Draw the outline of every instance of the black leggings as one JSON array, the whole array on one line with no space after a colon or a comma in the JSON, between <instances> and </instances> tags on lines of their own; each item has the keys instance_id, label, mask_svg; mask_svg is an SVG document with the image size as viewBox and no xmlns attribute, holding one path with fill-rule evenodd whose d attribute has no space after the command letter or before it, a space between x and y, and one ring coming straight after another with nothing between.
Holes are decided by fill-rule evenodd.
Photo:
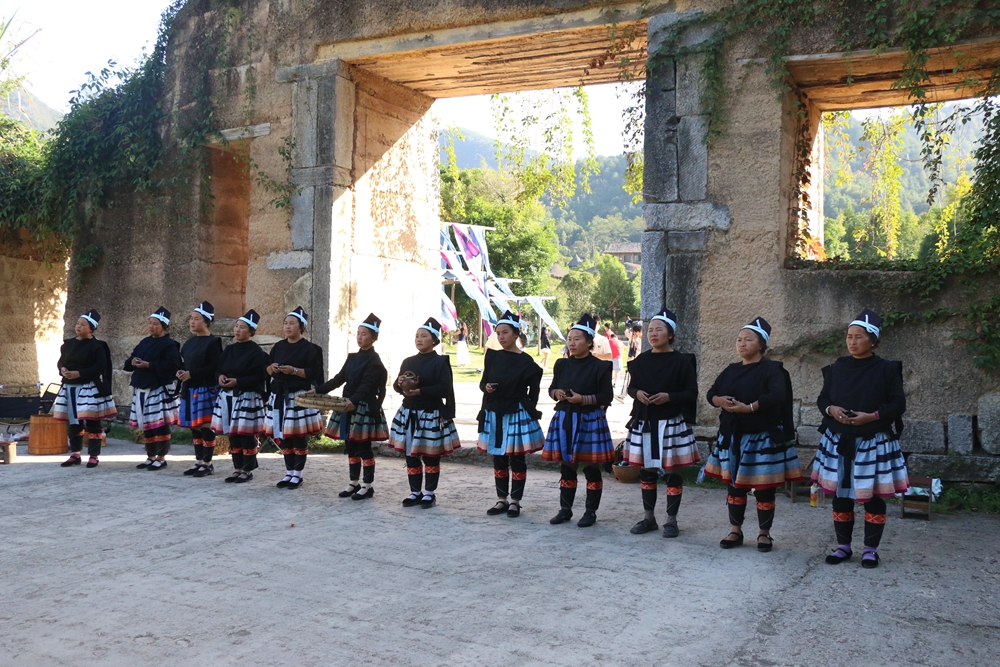
<instances>
[{"instance_id":1,"label":"black leggings","mask_svg":"<svg viewBox=\"0 0 1000 667\"><path fill-rule=\"evenodd\" d=\"M776 488L756 489L754 493L756 501L759 529L763 531L770 531L773 522L775 507ZM728 489L727 506L730 524L736 526L742 526L744 521L749 489L740 489L729 485Z\"/></svg>"},{"instance_id":2,"label":"black leggings","mask_svg":"<svg viewBox=\"0 0 1000 667\"><path fill-rule=\"evenodd\" d=\"M887 506L883 498L873 498L864 503L865 513L865 528L864 547L878 548L885 526ZM855 518L854 508L855 501L850 498L833 498L832 505L834 526L838 544L845 545L851 545Z\"/></svg>"},{"instance_id":3,"label":"black leggings","mask_svg":"<svg viewBox=\"0 0 1000 667\"><path fill-rule=\"evenodd\" d=\"M518 501L522 499L526 481L526 467L525 454L505 456L493 455L495 485L498 498L506 500L509 495L512 500Z\"/></svg>"},{"instance_id":4,"label":"black leggings","mask_svg":"<svg viewBox=\"0 0 1000 667\"><path fill-rule=\"evenodd\" d=\"M100 454L104 438L104 433L101 420L86 420L85 422L76 424L68 424L67 427L70 449L74 453L80 453L82 450L83 433L85 428L88 435L88 456L97 458Z\"/></svg>"}]
</instances>

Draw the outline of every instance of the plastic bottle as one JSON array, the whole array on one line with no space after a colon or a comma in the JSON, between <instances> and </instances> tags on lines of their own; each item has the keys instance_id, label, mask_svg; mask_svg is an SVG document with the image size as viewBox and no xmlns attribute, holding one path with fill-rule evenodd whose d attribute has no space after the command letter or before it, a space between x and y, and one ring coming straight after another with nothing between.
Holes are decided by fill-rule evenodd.
<instances>
[{"instance_id":1,"label":"plastic bottle","mask_svg":"<svg viewBox=\"0 0 1000 667\"><path fill-rule=\"evenodd\" d=\"M810 488L810 507L818 507L818 497L820 490L818 484L813 483Z\"/></svg>"}]
</instances>

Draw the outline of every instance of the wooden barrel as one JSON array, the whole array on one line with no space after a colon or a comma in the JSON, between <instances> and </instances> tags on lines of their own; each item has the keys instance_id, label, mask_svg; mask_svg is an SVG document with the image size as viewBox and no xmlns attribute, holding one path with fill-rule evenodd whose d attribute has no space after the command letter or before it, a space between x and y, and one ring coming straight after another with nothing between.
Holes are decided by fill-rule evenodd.
<instances>
[{"instance_id":1,"label":"wooden barrel","mask_svg":"<svg viewBox=\"0 0 1000 667\"><path fill-rule=\"evenodd\" d=\"M28 451L29 455L55 455L67 453L68 449L66 422L56 421L51 415L32 415L30 419L29 442Z\"/></svg>"},{"instance_id":2,"label":"wooden barrel","mask_svg":"<svg viewBox=\"0 0 1000 667\"><path fill-rule=\"evenodd\" d=\"M215 444L213 452L213 456L227 456L230 452L230 441L228 436L224 435L216 435Z\"/></svg>"}]
</instances>

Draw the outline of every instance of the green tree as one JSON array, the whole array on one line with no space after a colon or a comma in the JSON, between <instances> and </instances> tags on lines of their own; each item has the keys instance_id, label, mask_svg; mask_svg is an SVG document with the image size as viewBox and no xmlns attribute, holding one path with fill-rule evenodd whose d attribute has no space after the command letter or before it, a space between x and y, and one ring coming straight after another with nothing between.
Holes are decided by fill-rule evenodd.
<instances>
[{"instance_id":1,"label":"green tree","mask_svg":"<svg viewBox=\"0 0 1000 667\"><path fill-rule=\"evenodd\" d=\"M597 261L597 268L600 276L593 296L594 305L598 315L604 319L610 319L616 329L625 316L638 312L634 285L629 281L625 267L618 259L610 255L601 255Z\"/></svg>"},{"instance_id":2,"label":"green tree","mask_svg":"<svg viewBox=\"0 0 1000 667\"><path fill-rule=\"evenodd\" d=\"M597 279L593 274L583 271L570 271L562 280L557 290L557 295L559 299L558 312L561 317L560 322L567 326L577 321L581 314L588 312L592 313L595 309L593 300L593 296L597 286Z\"/></svg>"}]
</instances>

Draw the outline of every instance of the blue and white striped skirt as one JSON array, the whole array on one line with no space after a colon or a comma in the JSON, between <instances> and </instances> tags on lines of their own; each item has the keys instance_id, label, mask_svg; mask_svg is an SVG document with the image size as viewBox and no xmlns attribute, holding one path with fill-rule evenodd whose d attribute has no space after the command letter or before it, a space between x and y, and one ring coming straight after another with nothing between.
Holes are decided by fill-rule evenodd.
<instances>
[{"instance_id":1,"label":"blue and white striped skirt","mask_svg":"<svg viewBox=\"0 0 1000 667\"><path fill-rule=\"evenodd\" d=\"M826 494L844 498L850 498L863 503L874 497L890 497L897 493L903 493L909 488L906 464L897 439L892 438L889 433L879 433L867 439L857 438L855 442L855 454L851 463L838 453L838 446L841 436L827 429L823 435L813 463L811 480L819 485Z\"/></svg>"},{"instance_id":2,"label":"blue and white striped skirt","mask_svg":"<svg viewBox=\"0 0 1000 667\"><path fill-rule=\"evenodd\" d=\"M52 408L52 415L55 420L77 424L83 421L103 420L117 415L117 410L114 404L113 396L98 397L98 389L93 381L80 385L63 384L60 388Z\"/></svg>"},{"instance_id":3,"label":"blue and white striped skirt","mask_svg":"<svg viewBox=\"0 0 1000 667\"><path fill-rule=\"evenodd\" d=\"M234 394L232 390L223 390L219 393L213 414L211 427L214 432L225 435L250 436L262 435L265 431L265 418L266 410L262 395L255 391L244 391L238 395Z\"/></svg>"},{"instance_id":4,"label":"blue and white striped skirt","mask_svg":"<svg viewBox=\"0 0 1000 667\"><path fill-rule=\"evenodd\" d=\"M134 389L129 421L132 428L138 428L146 431L178 424L179 420L180 394L172 394L168 392L168 387L161 386L153 389Z\"/></svg>"},{"instance_id":5,"label":"blue and white striped skirt","mask_svg":"<svg viewBox=\"0 0 1000 667\"><path fill-rule=\"evenodd\" d=\"M400 407L393 420L390 431L389 444L397 451L409 456L424 456L437 457L447 455L462 446L453 420L441 418L439 410L423 410Z\"/></svg>"},{"instance_id":6,"label":"blue and white striped skirt","mask_svg":"<svg viewBox=\"0 0 1000 667\"><path fill-rule=\"evenodd\" d=\"M657 429L657 442L654 441L652 432L643 432L646 426L645 420L638 420L631 426L622 457L632 466L654 467L666 470L696 464L701 461L694 433L680 415L669 419L653 421L649 424L651 429Z\"/></svg>"},{"instance_id":7,"label":"blue and white striped skirt","mask_svg":"<svg viewBox=\"0 0 1000 667\"><path fill-rule=\"evenodd\" d=\"M217 385L203 387L195 387L189 388L187 398L182 396L180 410L180 426L190 428L210 427L215 404L221 387Z\"/></svg>"},{"instance_id":8,"label":"blue and white striped skirt","mask_svg":"<svg viewBox=\"0 0 1000 667\"><path fill-rule=\"evenodd\" d=\"M577 462L586 464L612 462L616 457L604 407L585 412L572 412L557 410L552 417L546 437L542 454L543 460L556 461Z\"/></svg>"},{"instance_id":9,"label":"blue and white striped skirt","mask_svg":"<svg viewBox=\"0 0 1000 667\"><path fill-rule=\"evenodd\" d=\"M389 433L388 424L383 410L379 406L374 413L367 402L359 402L354 412L332 412L324 434L331 439L349 442L369 442L384 441L389 439Z\"/></svg>"},{"instance_id":10,"label":"blue and white striped skirt","mask_svg":"<svg viewBox=\"0 0 1000 667\"><path fill-rule=\"evenodd\" d=\"M265 419L265 433L277 443L286 438L301 438L320 433L323 429L323 419L317 409L299 406L293 398L305 390L287 393L279 405L280 398L278 394L270 394L268 402L267 415Z\"/></svg>"},{"instance_id":11,"label":"blue and white striped skirt","mask_svg":"<svg viewBox=\"0 0 1000 667\"><path fill-rule=\"evenodd\" d=\"M766 432L751 434L743 434L734 446L735 451L723 447L726 439L720 434L718 440L718 445L711 454L705 466L705 474L737 488L750 488L763 489L784 486L787 481L799 481L803 479L795 447L789 444L775 444Z\"/></svg>"},{"instance_id":12,"label":"blue and white striped skirt","mask_svg":"<svg viewBox=\"0 0 1000 667\"><path fill-rule=\"evenodd\" d=\"M497 436L497 412L487 410L483 410L483 431L479 433L477 445L478 449L492 455L498 455L503 456L528 454L542 449L544 445L544 436L537 420L533 419L522 406L516 413L502 415L499 443Z\"/></svg>"}]
</instances>

